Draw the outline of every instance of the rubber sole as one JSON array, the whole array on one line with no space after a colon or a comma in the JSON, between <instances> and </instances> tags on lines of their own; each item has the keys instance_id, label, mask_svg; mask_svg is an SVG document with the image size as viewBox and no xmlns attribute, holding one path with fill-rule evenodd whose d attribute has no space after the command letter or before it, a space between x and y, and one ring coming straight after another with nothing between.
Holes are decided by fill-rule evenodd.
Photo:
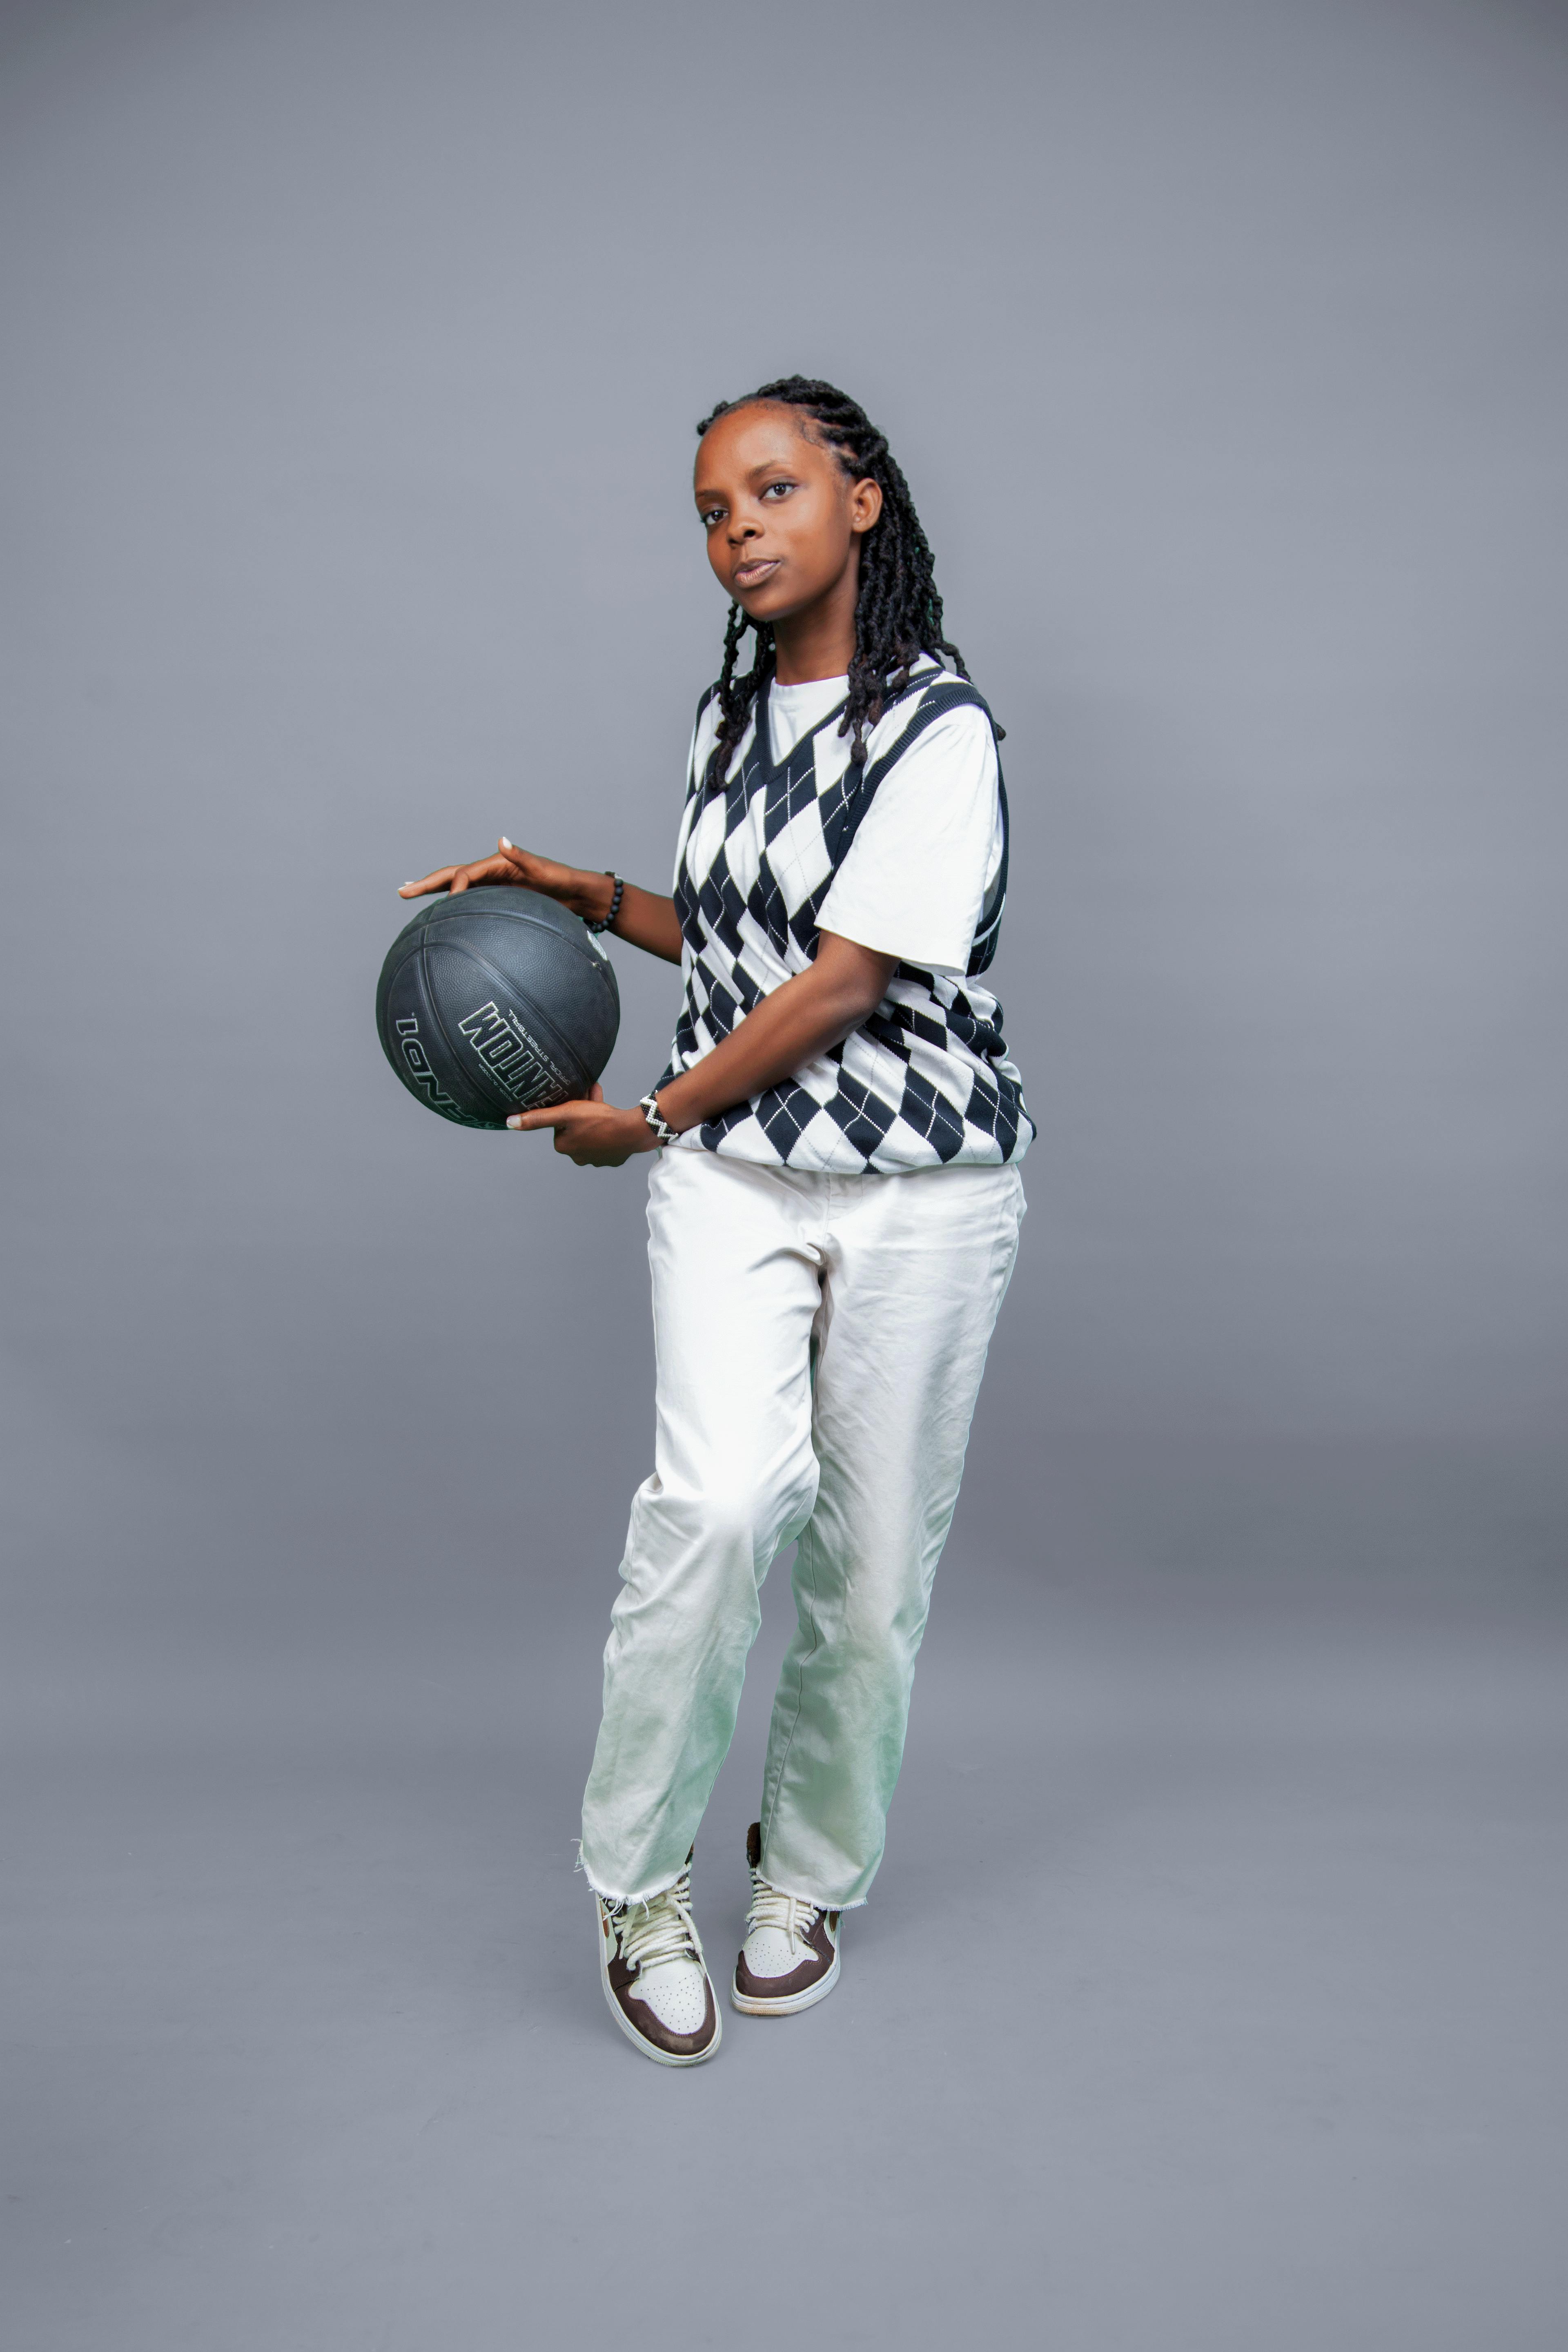
<instances>
[{"instance_id":1,"label":"rubber sole","mask_svg":"<svg viewBox=\"0 0 1568 2352\"><path fill-rule=\"evenodd\" d=\"M784 2016L798 2013L826 1998L837 1982L840 1973L841 1954L836 1949L832 1967L816 1984L797 1994L784 2000L766 2000L741 1994L732 1979L730 1990L731 2004L740 2012L756 2016Z\"/></svg>"},{"instance_id":2,"label":"rubber sole","mask_svg":"<svg viewBox=\"0 0 1568 2352\"><path fill-rule=\"evenodd\" d=\"M702 2052L686 2054L666 2053L646 2040L627 2017L618 2002L609 1983L604 1932L599 1927L601 1982L607 2004L616 2022L636 2049L654 2063L671 2067L687 2068L705 2063L716 2053L721 2045L722 2028L721 2005L714 2001L715 2032L711 2042Z\"/></svg>"}]
</instances>

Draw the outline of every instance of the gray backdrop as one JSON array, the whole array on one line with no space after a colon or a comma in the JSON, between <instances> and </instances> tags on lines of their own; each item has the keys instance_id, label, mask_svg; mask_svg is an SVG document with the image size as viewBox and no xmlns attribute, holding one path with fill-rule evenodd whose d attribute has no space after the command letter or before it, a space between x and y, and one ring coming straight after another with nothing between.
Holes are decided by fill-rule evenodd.
<instances>
[{"instance_id":1,"label":"gray backdrop","mask_svg":"<svg viewBox=\"0 0 1568 2352\"><path fill-rule=\"evenodd\" d=\"M645 2343L1045 2344L1057 2352L1542 2352L1561 2343L1563 1733L1564 457L1568 19L1527 0L795 5L476 0L9 0L0 12L0 313L3 317L8 1505L3 1981L7 2340L56 2352L483 2352L625 2326ZM723 621L688 498L693 421L718 397L794 366L845 382L890 434L936 547L952 628L1007 730L1016 874L997 980L1038 1123L1024 1256L996 1341L927 1646L887 1864L833 2002L784 2028L732 2020L720 2062L687 2077L637 2064L603 2012L573 1842L626 1506L651 1441L641 1168L595 1174L418 1114L380 1061L371 996L405 874L514 838L665 885L690 714ZM739 1738L698 1853L699 1913L721 1966L741 1932L743 1833L788 1596L781 1562ZM663 1061L674 976L616 950L626 1016L607 1088L629 1100Z\"/></svg>"}]
</instances>

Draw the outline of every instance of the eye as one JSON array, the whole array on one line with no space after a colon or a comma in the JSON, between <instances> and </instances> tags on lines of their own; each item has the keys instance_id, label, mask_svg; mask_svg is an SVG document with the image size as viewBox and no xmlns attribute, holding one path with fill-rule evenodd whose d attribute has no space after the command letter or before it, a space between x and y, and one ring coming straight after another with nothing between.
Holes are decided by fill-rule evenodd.
<instances>
[{"instance_id":1,"label":"eye","mask_svg":"<svg viewBox=\"0 0 1568 2352\"><path fill-rule=\"evenodd\" d=\"M784 497L795 487L795 483L784 478L769 484L761 494L763 500Z\"/></svg>"},{"instance_id":2,"label":"eye","mask_svg":"<svg viewBox=\"0 0 1568 2352\"><path fill-rule=\"evenodd\" d=\"M699 518L704 528L710 529L723 518L724 510L721 506L715 506L699 510Z\"/></svg>"}]
</instances>

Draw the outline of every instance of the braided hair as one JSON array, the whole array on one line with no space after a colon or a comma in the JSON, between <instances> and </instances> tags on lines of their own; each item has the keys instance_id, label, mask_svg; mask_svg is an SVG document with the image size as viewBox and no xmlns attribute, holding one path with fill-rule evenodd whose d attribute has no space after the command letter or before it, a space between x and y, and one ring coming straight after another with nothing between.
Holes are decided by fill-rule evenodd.
<instances>
[{"instance_id":1,"label":"braided hair","mask_svg":"<svg viewBox=\"0 0 1568 2352\"><path fill-rule=\"evenodd\" d=\"M816 424L815 437L832 453L850 480L872 479L883 494L880 517L861 540L855 622L856 646L849 667L847 698L838 732L852 736L851 761L859 765L866 758L866 730L881 718L887 699L903 693L921 652L949 658L961 677L969 677L958 649L943 635L943 604L934 581L933 558L904 477L882 436L858 404L829 383L795 374L769 383L740 400L721 402L697 426L700 438L724 415L759 402L789 405ZM773 625L754 622L731 602L725 635L722 667L718 690L721 721L710 772L722 776L741 738L753 700L773 674L775 659ZM742 677L734 675L741 643L748 628L756 635L752 667Z\"/></svg>"}]
</instances>

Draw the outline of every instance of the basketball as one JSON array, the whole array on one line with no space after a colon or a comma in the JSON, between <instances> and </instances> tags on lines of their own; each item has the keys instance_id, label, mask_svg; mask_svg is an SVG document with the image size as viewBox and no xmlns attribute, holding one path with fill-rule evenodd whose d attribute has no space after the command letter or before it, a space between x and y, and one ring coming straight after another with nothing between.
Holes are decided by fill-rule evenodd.
<instances>
[{"instance_id":1,"label":"basketball","mask_svg":"<svg viewBox=\"0 0 1568 2352\"><path fill-rule=\"evenodd\" d=\"M548 898L517 886L478 886L456 896L437 897L401 930L384 962L377 992L377 1028L387 1059L407 1090L443 1118L469 1128L502 1129L508 1114L586 1096L610 1057L619 1025L618 989L609 958L580 918Z\"/></svg>"}]
</instances>

